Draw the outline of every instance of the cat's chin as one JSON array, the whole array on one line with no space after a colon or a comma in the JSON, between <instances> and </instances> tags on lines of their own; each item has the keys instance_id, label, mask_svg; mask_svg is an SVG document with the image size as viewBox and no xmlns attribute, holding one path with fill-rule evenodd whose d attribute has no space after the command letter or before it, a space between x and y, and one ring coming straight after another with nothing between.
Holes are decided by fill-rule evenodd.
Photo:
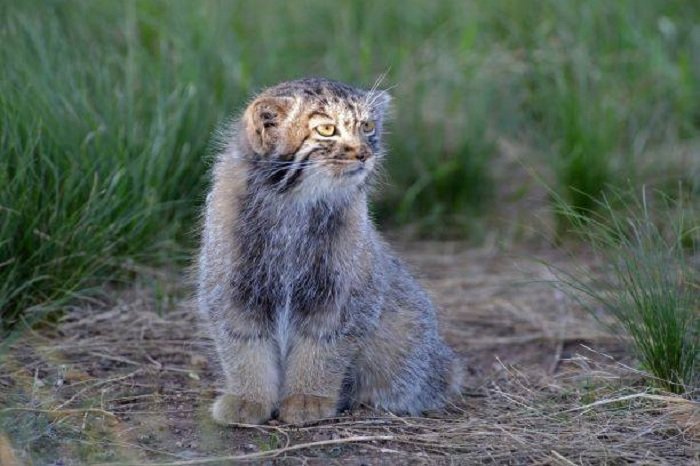
<instances>
[{"instance_id":1,"label":"cat's chin","mask_svg":"<svg viewBox=\"0 0 700 466\"><path fill-rule=\"evenodd\" d=\"M367 176L366 175L366 171L367 171L365 167L361 165L358 166L347 170L345 170L342 174L343 177L355 177L361 175Z\"/></svg>"},{"instance_id":2,"label":"cat's chin","mask_svg":"<svg viewBox=\"0 0 700 466\"><path fill-rule=\"evenodd\" d=\"M336 187L341 190L354 189L359 188L365 184L366 180L370 173L370 170L365 166L359 166L347 170L336 176L335 176L333 181Z\"/></svg>"},{"instance_id":3,"label":"cat's chin","mask_svg":"<svg viewBox=\"0 0 700 466\"><path fill-rule=\"evenodd\" d=\"M297 196L305 201L311 201L323 199L329 200L338 199L336 200L348 199L362 190L362 187L366 184L366 180L369 174L369 170L363 166L358 169L353 169L346 172L322 177L316 177L313 184L302 183L296 191Z\"/></svg>"}]
</instances>

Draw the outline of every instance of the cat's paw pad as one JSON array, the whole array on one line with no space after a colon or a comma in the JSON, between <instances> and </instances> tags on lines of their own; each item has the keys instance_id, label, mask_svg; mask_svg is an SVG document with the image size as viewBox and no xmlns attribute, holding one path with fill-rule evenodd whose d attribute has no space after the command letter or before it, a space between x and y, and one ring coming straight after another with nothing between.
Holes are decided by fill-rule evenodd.
<instances>
[{"instance_id":1,"label":"cat's paw pad","mask_svg":"<svg viewBox=\"0 0 700 466\"><path fill-rule=\"evenodd\" d=\"M225 425L234 424L254 424L258 425L263 423L270 419L273 408L262 403L246 400L233 394L225 394L217 398L212 408L212 414L214 419L217 423Z\"/></svg>"},{"instance_id":2,"label":"cat's paw pad","mask_svg":"<svg viewBox=\"0 0 700 466\"><path fill-rule=\"evenodd\" d=\"M337 401L332 398L314 395L294 394L284 399L280 405L279 416L282 421L291 424L298 424L321 419L332 417L337 414Z\"/></svg>"}]
</instances>

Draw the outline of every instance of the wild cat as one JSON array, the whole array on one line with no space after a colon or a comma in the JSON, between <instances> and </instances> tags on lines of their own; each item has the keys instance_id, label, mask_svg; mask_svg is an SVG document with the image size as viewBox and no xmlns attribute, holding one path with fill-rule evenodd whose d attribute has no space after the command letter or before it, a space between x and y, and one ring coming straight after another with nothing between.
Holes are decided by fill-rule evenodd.
<instances>
[{"instance_id":1,"label":"wild cat","mask_svg":"<svg viewBox=\"0 0 700 466\"><path fill-rule=\"evenodd\" d=\"M233 125L213 168L213 184L207 199L198 269L198 305L212 335L225 377L225 393L216 400L211 411L217 423L261 424L277 414L283 422L296 423L334 416L341 410L363 403L398 414L415 414L442 407L449 396L459 390L460 370L453 353L438 335L435 310L428 296L381 239L368 215L367 198L371 181L385 152L381 138L383 121L390 98L386 91L363 90L328 79L310 78L281 83L260 93Z\"/></svg>"}]
</instances>

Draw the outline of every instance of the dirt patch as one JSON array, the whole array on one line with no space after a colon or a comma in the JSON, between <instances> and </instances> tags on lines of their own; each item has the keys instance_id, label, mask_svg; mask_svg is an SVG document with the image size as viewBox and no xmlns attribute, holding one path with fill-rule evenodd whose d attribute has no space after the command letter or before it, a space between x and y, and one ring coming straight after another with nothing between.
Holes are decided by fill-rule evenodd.
<instances>
[{"instance_id":1,"label":"dirt patch","mask_svg":"<svg viewBox=\"0 0 700 466\"><path fill-rule=\"evenodd\" d=\"M251 427L219 427L211 421L208 409L218 390L216 361L208 357L210 344L197 325L195 312L183 298L185 285L175 277L161 276L153 286L142 284L125 293L110 307L72 309L57 325L29 332L3 356L0 372L0 458L15 458L19 462L59 465L109 463L227 464L246 461L287 464L465 464L477 463L542 464L656 463L683 464L700 461L698 442L700 410L696 402L648 391L624 347L594 320L543 282L552 278L546 268L531 258L504 254L496 248L468 249L461 243L404 243L398 248L415 269L441 309L444 335L464 360L467 377L462 397L445 411L418 418L400 418L365 408L330 420L301 426L271 425ZM569 258L550 249L528 254L565 267Z\"/></svg>"}]
</instances>

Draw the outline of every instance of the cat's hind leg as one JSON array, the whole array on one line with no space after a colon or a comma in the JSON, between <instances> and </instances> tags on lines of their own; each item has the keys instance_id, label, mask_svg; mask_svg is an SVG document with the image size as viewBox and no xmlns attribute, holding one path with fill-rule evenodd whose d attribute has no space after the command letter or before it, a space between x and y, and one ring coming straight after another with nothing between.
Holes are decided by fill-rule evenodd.
<instances>
[{"instance_id":1,"label":"cat's hind leg","mask_svg":"<svg viewBox=\"0 0 700 466\"><path fill-rule=\"evenodd\" d=\"M433 323L404 310L400 312L391 310L382 316L379 328L374 336L363 344L359 351L354 374L356 389L355 401L400 415L418 415L426 411L443 408L449 398L459 392L461 380L459 364L453 353L439 338Z\"/></svg>"}]
</instances>

